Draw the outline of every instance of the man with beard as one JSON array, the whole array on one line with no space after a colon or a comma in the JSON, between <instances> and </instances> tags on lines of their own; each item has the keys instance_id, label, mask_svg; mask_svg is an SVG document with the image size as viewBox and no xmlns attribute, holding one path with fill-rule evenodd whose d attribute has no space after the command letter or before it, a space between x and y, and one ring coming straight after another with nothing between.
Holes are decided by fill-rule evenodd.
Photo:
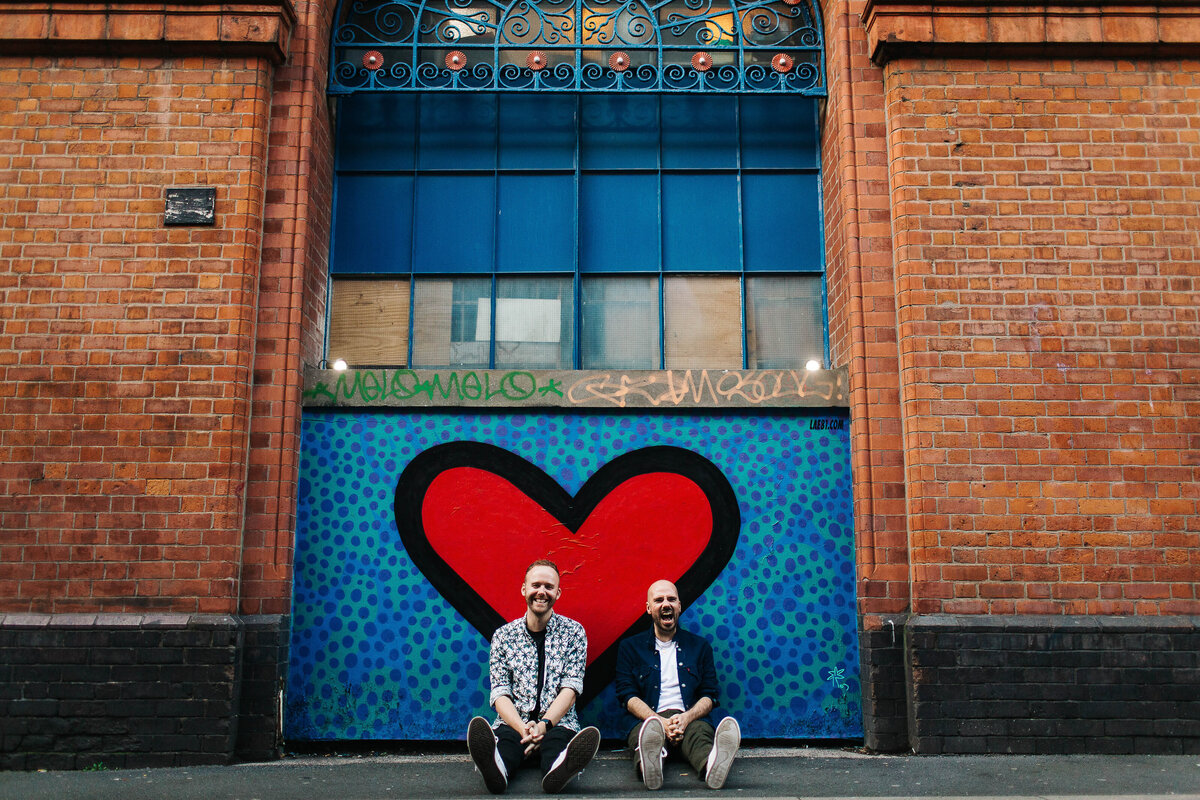
<instances>
[{"instance_id":1,"label":"man with beard","mask_svg":"<svg viewBox=\"0 0 1200 800\"><path fill-rule=\"evenodd\" d=\"M707 716L718 702L718 689L712 648L706 640L679 628L678 618L683 609L675 585L662 579L649 586L646 608L653 624L652 629L621 641L618 653L615 683L617 698L635 724L627 739L635 764L648 789L659 789L663 781L663 757L676 752L687 760L711 789L723 787L741 742L740 726L733 717L725 717L715 729Z\"/></svg>"},{"instance_id":2,"label":"man with beard","mask_svg":"<svg viewBox=\"0 0 1200 800\"><path fill-rule=\"evenodd\" d=\"M544 775L541 786L546 793L557 793L592 760L598 749L601 734L594 726L580 730L574 703L582 692L588 642L583 627L574 620L553 613L553 606L561 595L559 570L551 560L538 560L527 568L521 590L527 606L525 616L500 627L492 637L490 652L490 703L499 716L491 726L483 717L473 717L467 729L468 750L489 791L496 794L506 791L509 776L526 760L539 762Z\"/></svg>"}]
</instances>

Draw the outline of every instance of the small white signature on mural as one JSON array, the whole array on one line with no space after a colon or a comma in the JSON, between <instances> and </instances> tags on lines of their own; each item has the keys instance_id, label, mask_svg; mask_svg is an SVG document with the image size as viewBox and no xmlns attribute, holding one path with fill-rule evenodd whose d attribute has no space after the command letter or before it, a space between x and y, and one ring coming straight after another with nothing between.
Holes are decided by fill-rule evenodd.
<instances>
[{"instance_id":1,"label":"small white signature on mural","mask_svg":"<svg viewBox=\"0 0 1200 800\"><path fill-rule=\"evenodd\" d=\"M844 668L830 668L827 676L827 680L833 683L838 688L844 690L848 688L848 685L845 679Z\"/></svg>"}]
</instances>

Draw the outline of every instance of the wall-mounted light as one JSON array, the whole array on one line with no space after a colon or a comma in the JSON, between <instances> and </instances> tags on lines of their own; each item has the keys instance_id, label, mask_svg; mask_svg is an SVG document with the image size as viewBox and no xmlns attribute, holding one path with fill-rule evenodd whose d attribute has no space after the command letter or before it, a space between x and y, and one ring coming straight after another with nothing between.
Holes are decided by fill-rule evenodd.
<instances>
[{"instance_id":1,"label":"wall-mounted light","mask_svg":"<svg viewBox=\"0 0 1200 800\"><path fill-rule=\"evenodd\" d=\"M332 369L336 371L345 371L348 367L347 362L343 359L339 358L334 361L332 365Z\"/></svg>"},{"instance_id":2,"label":"wall-mounted light","mask_svg":"<svg viewBox=\"0 0 1200 800\"><path fill-rule=\"evenodd\" d=\"M821 362L814 359L809 359L805 366L806 370L811 371L818 371L822 369Z\"/></svg>"}]
</instances>

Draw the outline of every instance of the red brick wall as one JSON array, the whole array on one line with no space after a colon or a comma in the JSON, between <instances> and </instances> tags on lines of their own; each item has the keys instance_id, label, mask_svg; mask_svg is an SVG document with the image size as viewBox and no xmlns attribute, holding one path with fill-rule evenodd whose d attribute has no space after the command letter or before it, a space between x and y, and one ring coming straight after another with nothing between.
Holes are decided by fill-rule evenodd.
<instances>
[{"instance_id":1,"label":"red brick wall","mask_svg":"<svg viewBox=\"0 0 1200 800\"><path fill-rule=\"evenodd\" d=\"M170 610L226 613L236 610L263 191L271 66L265 60L246 58L120 58L0 58L0 539L0 611L23 612ZM216 224L210 227L163 227L165 188L201 185L217 189Z\"/></svg>"},{"instance_id":2,"label":"red brick wall","mask_svg":"<svg viewBox=\"0 0 1200 800\"><path fill-rule=\"evenodd\" d=\"M325 96L333 2L299 2L289 63L279 68L274 82L265 232L259 306L258 353L255 364L254 410L241 611L252 614L286 614L290 607L298 470L301 368L305 364L316 365L323 357L333 153L329 99Z\"/></svg>"},{"instance_id":3,"label":"red brick wall","mask_svg":"<svg viewBox=\"0 0 1200 800\"><path fill-rule=\"evenodd\" d=\"M900 363L914 581L914 610L919 613L1200 614L1200 189L1200 66L1197 62L904 60L889 62L885 71L899 312Z\"/></svg>"},{"instance_id":4,"label":"red brick wall","mask_svg":"<svg viewBox=\"0 0 1200 800\"><path fill-rule=\"evenodd\" d=\"M905 515L896 338L896 310L892 258L882 71L870 62L860 18L865 2L832 2L825 5L826 64L829 92L822 127L823 178L831 356L834 365L850 365L853 458L859 606L871 628L878 625L870 616L905 611L908 605L907 521Z\"/></svg>"}]
</instances>

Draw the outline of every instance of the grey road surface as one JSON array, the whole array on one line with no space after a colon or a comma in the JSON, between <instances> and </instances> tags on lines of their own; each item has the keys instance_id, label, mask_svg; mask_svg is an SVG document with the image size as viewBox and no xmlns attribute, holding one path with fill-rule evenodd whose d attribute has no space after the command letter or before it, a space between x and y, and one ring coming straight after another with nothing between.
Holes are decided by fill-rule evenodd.
<instances>
[{"instance_id":1,"label":"grey road surface","mask_svg":"<svg viewBox=\"0 0 1200 800\"><path fill-rule=\"evenodd\" d=\"M752 748L742 752L721 795L706 789L685 764L668 763L662 790L650 794L637 782L625 753L607 749L562 793L565 798L653 797L657 800L725 796L731 798L971 798L977 800L1020 798L1110 798L1117 800L1180 798L1200 799L1200 756L896 756L863 754L850 749ZM255 800L367 800L371 798L430 798L490 797L466 755L293 756L274 763L190 768L107 770L35 772L0 773L0 797L4 800L213 800L220 797ZM507 797L541 797L537 770L525 769L513 778Z\"/></svg>"}]
</instances>

